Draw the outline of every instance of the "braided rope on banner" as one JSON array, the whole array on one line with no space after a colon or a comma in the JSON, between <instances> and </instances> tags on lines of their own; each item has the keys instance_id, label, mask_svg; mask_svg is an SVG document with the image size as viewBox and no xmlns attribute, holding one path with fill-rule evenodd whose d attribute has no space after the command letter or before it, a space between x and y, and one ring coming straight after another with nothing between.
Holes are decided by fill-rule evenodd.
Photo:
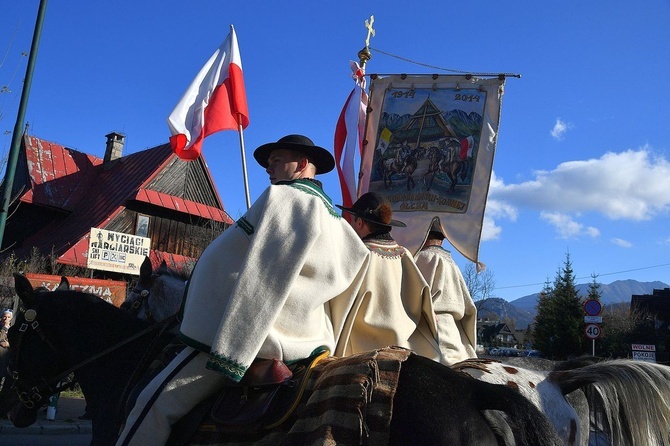
<instances>
[{"instance_id":1,"label":"braided rope on banner","mask_svg":"<svg viewBox=\"0 0 670 446\"><path fill-rule=\"evenodd\" d=\"M369 47L370 50L407 62L428 68L449 72L457 74L461 74L485 77L498 77L500 76L520 78L521 76L520 74L510 73L496 73L474 72L445 68L423 63L406 58L401 56L395 55L373 47Z\"/></svg>"}]
</instances>

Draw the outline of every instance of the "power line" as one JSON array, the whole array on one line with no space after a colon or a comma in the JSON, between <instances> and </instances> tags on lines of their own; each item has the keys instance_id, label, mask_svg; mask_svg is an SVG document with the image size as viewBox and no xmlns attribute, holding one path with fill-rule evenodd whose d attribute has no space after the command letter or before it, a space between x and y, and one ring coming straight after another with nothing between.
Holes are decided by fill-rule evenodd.
<instances>
[{"instance_id":1,"label":"power line","mask_svg":"<svg viewBox=\"0 0 670 446\"><path fill-rule=\"evenodd\" d=\"M666 266L670 266L670 263L661 264L652 266L643 267L632 269L606 273L599 274L595 275L598 277L625 273L643 270L657 268ZM543 285L547 282L542 282L540 283L533 283L521 285L516 285L500 287L495 287L494 290L509 289ZM593 276L576 277L575 280L579 280L591 278Z\"/></svg>"}]
</instances>

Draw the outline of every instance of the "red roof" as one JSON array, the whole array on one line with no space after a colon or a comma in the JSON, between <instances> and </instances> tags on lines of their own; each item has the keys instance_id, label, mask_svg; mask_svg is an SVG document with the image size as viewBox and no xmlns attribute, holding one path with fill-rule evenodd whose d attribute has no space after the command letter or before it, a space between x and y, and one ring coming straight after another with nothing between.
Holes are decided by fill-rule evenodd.
<instances>
[{"instance_id":1,"label":"red roof","mask_svg":"<svg viewBox=\"0 0 670 446\"><path fill-rule=\"evenodd\" d=\"M141 189L137 193L134 199L181 212L221 222L231 223L231 219L223 210L210 206L163 193L145 189Z\"/></svg>"},{"instance_id":2,"label":"red roof","mask_svg":"<svg viewBox=\"0 0 670 446\"><path fill-rule=\"evenodd\" d=\"M230 224L234 223L224 210L144 188L154 177L176 157L168 144L159 146L118 158L108 169L104 169L100 158L31 136L24 136L24 142L30 188L19 198L22 202L62 209L71 212L65 219L51 223L25 241L24 246L40 248L43 252L50 252L53 248L61 263L85 266L90 227L104 228L117 215L124 210L128 201L137 200L200 217Z\"/></svg>"},{"instance_id":3,"label":"red roof","mask_svg":"<svg viewBox=\"0 0 670 446\"><path fill-rule=\"evenodd\" d=\"M195 264L196 259L186 256L168 253L162 251L152 250L149 255L152 265L152 271L155 271L161 264L163 260L170 269L181 272L185 274L189 272Z\"/></svg>"}]
</instances>

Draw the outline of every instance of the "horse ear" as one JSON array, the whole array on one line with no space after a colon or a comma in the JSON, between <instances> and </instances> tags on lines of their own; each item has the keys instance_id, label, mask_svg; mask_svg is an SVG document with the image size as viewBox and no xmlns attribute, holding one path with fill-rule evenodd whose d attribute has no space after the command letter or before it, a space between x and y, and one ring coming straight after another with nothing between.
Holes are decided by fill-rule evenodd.
<instances>
[{"instance_id":1,"label":"horse ear","mask_svg":"<svg viewBox=\"0 0 670 446\"><path fill-rule=\"evenodd\" d=\"M145 258L140 268L140 281L144 281L149 279L152 275L152 266L150 258L146 255Z\"/></svg>"},{"instance_id":2,"label":"horse ear","mask_svg":"<svg viewBox=\"0 0 670 446\"><path fill-rule=\"evenodd\" d=\"M65 291L70 290L70 285L68 279L64 276L62 276L61 279L60 283L56 289L57 290L61 291Z\"/></svg>"},{"instance_id":3,"label":"horse ear","mask_svg":"<svg viewBox=\"0 0 670 446\"><path fill-rule=\"evenodd\" d=\"M26 305L31 306L34 301L34 290L31 284L27 278L23 274L14 273L15 289L16 293L19 297Z\"/></svg>"}]
</instances>

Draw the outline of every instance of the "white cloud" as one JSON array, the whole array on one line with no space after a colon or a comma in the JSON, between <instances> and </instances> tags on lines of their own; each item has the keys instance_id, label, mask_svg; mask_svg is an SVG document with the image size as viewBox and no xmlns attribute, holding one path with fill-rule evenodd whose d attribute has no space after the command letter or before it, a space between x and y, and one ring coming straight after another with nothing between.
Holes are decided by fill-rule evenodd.
<instances>
[{"instance_id":1,"label":"white cloud","mask_svg":"<svg viewBox=\"0 0 670 446\"><path fill-rule=\"evenodd\" d=\"M572 125L564 122L558 117L554 126L550 133L553 138L559 141L563 139L565 133L568 129L572 128Z\"/></svg>"},{"instance_id":2,"label":"white cloud","mask_svg":"<svg viewBox=\"0 0 670 446\"><path fill-rule=\"evenodd\" d=\"M534 171L535 179L517 184L504 184L504 180L496 178L490 189L489 200L505 203L509 214L519 208L530 208L551 213L558 213L567 215L594 212L613 220L623 219L636 221L647 220L659 214L666 214L670 212L670 164L664 157L654 155L647 146L637 150L629 150L619 153L608 152L599 158L580 161L570 161L559 164L554 170Z\"/></svg>"},{"instance_id":3,"label":"white cloud","mask_svg":"<svg viewBox=\"0 0 670 446\"><path fill-rule=\"evenodd\" d=\"M481 236L481 241L494 240L498 240L503 229L497 225L494 219L485 216L483 223L482 231Z\"/></svg>"},{"instance_id":4,"label":"white cloud","mask_svg":"<svg viewBox=\"0 0 670 446\"><path fill-rule=\"evenodd\" d=\"M555 212L549 212L543 211L540 215L541 219L546 221L555 228L558 233L560 238L567 239L574 238L582 235L586 235L592 237L597 237L601 234L598 229L593 227L584 227L584 225L575 221L571 216Z\"/></svg>"},{"instance_id":5,"label":"white cloud","mask_svg":"<svg viewBox=\"0 0 670 446\"><path fill-rule=\"evenodd\" d=\"M489 198L487 201L486 210L483 223L482 233L481 237L482 241L491 240L495 240L499 238L502 231L501 227L497 225L496 220L501 219L516 221L518 215L517 208L504 201ZM503 182L495 176L495 172L492 172L490 183L490 191L498 187L504 186Z\"/></svg>"},{"instance_id":6,"label":"white cloud","mask_svg":"<svg viewBox=\"0 0 670 446\"><path fill-rule=\"evenodd\" d=\"M634 245L632 243L622 239L618 238L613 238L612 237L611 242L621 247L626 248L630 248Z\"/></svg>"}]
</instances>

